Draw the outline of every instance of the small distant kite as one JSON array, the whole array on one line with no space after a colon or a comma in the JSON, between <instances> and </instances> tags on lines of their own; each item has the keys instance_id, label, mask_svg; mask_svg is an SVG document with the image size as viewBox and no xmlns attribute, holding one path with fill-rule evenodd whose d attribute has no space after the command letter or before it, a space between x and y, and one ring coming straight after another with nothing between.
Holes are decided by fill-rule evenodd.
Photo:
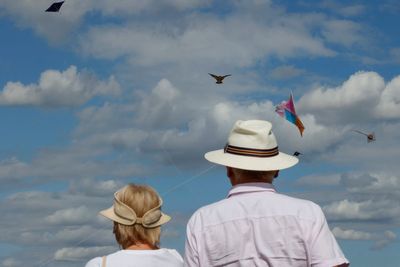
<instances>
[{"instance_id":1,"label":"small distant kite","mask_svg":"<svg viewBox=\"0 0 400 267\"><path fill-rule=\"evenodd\" d=\"M44 11L46 12L59 12L61 7L65 1L59 1L61 2L56 2L52 4L49 8Z\"/></svg>"},{"instance_id":2,"label":"small distant kite","mask_svg":"<svg viewBox=\"0 0 400 267\"><path fill-rule=\"evenodd\" d=\"M231 76L231 74L221 76L217 75L216 75L209 73L209 75L213 77L216 81L216 84L222 84L224 79L229 76Z\"/></svg>"},{"instance_id":3,"label":"small distant kite","mask_svg":"<svg viewBox=\"0 0 400 267\"><path fill-rule=\"evenodd\" d=\"M376 140L376 137L374 133L373 132L371 133L365 133L361 131L357 130L352 130L352 131L366 136L367 137L367 141L368 143L372 142Z\"/></svg>"},{"instance_id":4,"label":"small distant kite","mask_svg":"<svg viewBox=\"0 0 400 267\"><path fill-rule=\"evenodd\" d=\"M303 132L305 128L299 117L297 116L294 105L292 92L291 94L288 101L282 101L281 104L277 105L275 111L282 117L286 119L292 123L296 125L299 130L301 136L303 136Z\"/></svg>"},{"instance_id":5,"label":"small distant kite","mask_svg":"<svg viewBox=\"0 0 400 267\"><path fill-rule=\"evenodd\" d=\"M301 155L303 154L297 151L296 150L293 154L293 156L299 157L297 156Z\"/></svg>"}]
</instances>

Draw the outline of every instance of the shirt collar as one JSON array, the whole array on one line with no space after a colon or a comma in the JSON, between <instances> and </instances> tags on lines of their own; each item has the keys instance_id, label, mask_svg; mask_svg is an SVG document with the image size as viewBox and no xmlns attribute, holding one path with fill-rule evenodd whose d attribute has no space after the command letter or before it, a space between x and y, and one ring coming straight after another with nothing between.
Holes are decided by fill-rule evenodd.
<instances>
[{"instance_id":1,"label":"shirt collar","mask_svg":"<svg viewBox=\"0 0 400 267\"><path fill-rule=\"evenodd\" d=\"M228 198L234 195L246 193L257 192L265 191L272 192L276 192L276 191L273 185L269 183L255 182L257 183L245 183L236 185L231 188L228 194Z\"/></svg>"}]
</instances>

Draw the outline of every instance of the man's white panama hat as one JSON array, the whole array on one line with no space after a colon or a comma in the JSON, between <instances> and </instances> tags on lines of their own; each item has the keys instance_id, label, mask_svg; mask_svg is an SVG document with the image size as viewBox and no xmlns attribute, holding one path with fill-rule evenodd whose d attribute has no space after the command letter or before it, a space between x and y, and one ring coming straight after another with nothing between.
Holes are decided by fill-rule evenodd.
<instances>
[{"instance_id":1,"label":"man's white panama hat","mask_svg":"<svg viewBox=\"0 0 400 267\"><path fill-rule=\"evenodd\" d=\"M279 151L277 142L272 130L272 125L270 122L261 120L251 120L243 121L239 120L234 125L229 135L225 148L209 152L205 154L205 158L209 161L217 164L246 170L264 171L285 169L293 166L298 163L298 158Z\"/></svg>"}]
</instances>

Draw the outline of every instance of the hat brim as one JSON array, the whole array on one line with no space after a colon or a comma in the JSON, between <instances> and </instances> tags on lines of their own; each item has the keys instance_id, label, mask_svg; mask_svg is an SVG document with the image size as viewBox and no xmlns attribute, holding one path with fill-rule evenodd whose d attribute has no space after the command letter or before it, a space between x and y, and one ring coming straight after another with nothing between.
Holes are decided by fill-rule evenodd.
<instances>
[{"instance_id":1,"label":"hat brim","mask_svg":"<svg viewBox=\"0 0 400 267\"><path fill-rule=\"evenodd\" d=\"M258 157L253 157L237 155L224 152L224 148L206 153L204 157L209 161L220 165L232 167L240 169L259 171L281 170L292 167L298 163L298 158L281 152L276 156L264 158Z\"/></svg>"},{"instance_id":2,"label":"hat brim","mask_svg":"<svg viewBox=\"0 0 400 267\"><path fill-rule=\"evenodd\" d=\"M98 213L105 217L111 220L124 225L133 225L132 221L127 219L125 219L117 215L114 211L114 207L113 206L109 208L101 211ZM156 222L152 224L144 226L146 228L153 228L159 226L168 222L172 219L171 218L170 216L166 214L161 212L161 216L159 220Z\"/></svg>"}]
</instances>

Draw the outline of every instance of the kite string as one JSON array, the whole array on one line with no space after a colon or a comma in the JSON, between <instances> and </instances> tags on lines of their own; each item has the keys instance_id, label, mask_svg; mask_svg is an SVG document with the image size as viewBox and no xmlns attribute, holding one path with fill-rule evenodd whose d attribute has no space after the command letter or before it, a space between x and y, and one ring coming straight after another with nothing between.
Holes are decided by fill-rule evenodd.
<instances>
[{"instance_id":1,"label":"kite string","mask_svg":"<svg viewBox=\"0 0 400 267\"><path fill-rule=\"evenodd\" d=\"M170 189L160 194L160 195L164 197L168 194L174 191L180 187L192 181L198 177L199 177L215 167L217 165L214 165L192 176L180 183L176 185ZM170 154L163 146L161 142L159 145L162 150L166 156L168 160L175 168L181 177L183 177L183 172L175 163L170 155Z\"/></svg>"},{"instance_id":2,"label":"kite string","mask_svg":"<svg viewBox=\"0 0 400 267\"><path fill-rule=\"evenodd\" d=\"M167 160L172 164L181 177L183 177L183 172L175 163L172 158L170 153L163 147L162 143L160 143L159 146L163 152L166 156Z\"/></svg>"},{"instance_id":3,"label":"kite string","mask_svg":"<svg viewBox=\"0 0 400 267\"><path fill-rule=\"evenodd\" d=\"M74 244L72 247L76 247L93 237L93 236L102 230L103 230L102 228L98 228L90 234L88 235L83 239ZM48 258L39 262L38 265L38 266L43 267L56 260L54 256L52 256Z\"/></svg>"},{"instance_id":4,"label":"kite string","mask_svg":"<svg viewBox=\"0 0 400 267\"><path fill-rule=\"evenodd\" d=\"M161 195L165 197L165 196L174 191L180 187L190 182L206 173L212 169L216 167L216 165L212 165L214 166L209 167L201 172L190 177L184 181L180 183L168 190L162 193Z\"/></svg>"}]
</instances>

